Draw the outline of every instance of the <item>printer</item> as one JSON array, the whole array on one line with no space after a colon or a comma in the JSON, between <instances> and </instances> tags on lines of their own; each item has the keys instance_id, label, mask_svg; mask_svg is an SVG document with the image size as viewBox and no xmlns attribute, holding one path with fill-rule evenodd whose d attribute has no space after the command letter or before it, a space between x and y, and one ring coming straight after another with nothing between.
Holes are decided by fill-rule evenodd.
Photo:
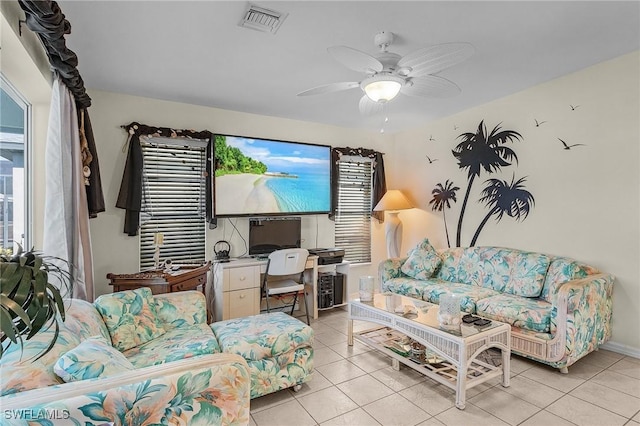
<instances>
[{"instance_id":1,"label":"printer","mask_svg":"<svg viewBox=\"0 0 640 426\"><path fill-rule=\"evenodd\" d=\"M308 250L310 254L318 256L318 264L321 265L337 264L342 262L345 252L343 249L335 248L314 248Z\"/></svg>"}]
</instances>

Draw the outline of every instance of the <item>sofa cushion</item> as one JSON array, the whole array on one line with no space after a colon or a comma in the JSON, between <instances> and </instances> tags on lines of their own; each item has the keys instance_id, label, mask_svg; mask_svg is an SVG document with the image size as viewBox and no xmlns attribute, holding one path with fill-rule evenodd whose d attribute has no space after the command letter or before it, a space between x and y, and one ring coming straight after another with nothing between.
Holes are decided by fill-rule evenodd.
<instances>
[{"instance_id":1,"label":"sofa cushion","mask_svg":"<svg viewBox=\"0 0 640 426\"><path fill-rule=\"evenodd\" d=\"M538 297L541 292L545 277L550 261L550 257L544 254L530 252L513 249L490 247L477 247L476 250L479 260L477 267L478 273L478 279L481 286L490 288L505 293L526 297Z\"/></svg>"},{"instance_id":2,"label":"sofa cushion","mask_svg":"<svg viewBox=\"0 0 640 426\"><path fill-rule=\"evenodd\" d=\"M548 255L505 248L491 247L471 247L467 248L454 248L446 250L440 254L443 260L439 270L435 277L448 281L465 284L471 284L495 290L501 292L528 297L538 297L542 290L544 279L550 260Z\"/></svg>"},{"instance_id":3,"label":"sofa cushion","mask_svg":"<svg viewBox=\"0 0 640 426\"><path fill-rule=\"evenodd\" d=\"M477 314L484 317L506 323L516 327L536 332L549 333L551 328L551 322L552 304L542 299L527 298L514 295L502 294L482 299L477 302Z\"/></svg>"},{"instance_id":4,"label":"sofa cushion","mask_svg":"<svg viewBox=\"0 0 640 426\"><path fill-rule=\"evenodd\" d=\"M54 366L54 371L63 381L68 382L77 381L101 377L106 377L126 371L131 371L136 368L126 359L124 355L117 350L102 336L94 336L83 341L73 349L63 354L58 360Z\"/></svg>"},{"instance_id":5,"label":"sofa cushion","mask_svg":"<svg viewBox=\"0 0 640 426\"><path fill-rule=\"evenodd\" d=\"M133 290L128 290L100 296L94 301L94 305L101 315L110 335L113 346L121 352L152 340L162 335L165 331L157 317L155 303L150 289L145 287Z\"/></svg>"},{"instance_id":6,"label":"sofa cushion","mask_svg":"<svg viewBox=\"0 0 640 426\"><path fill-rule=\"evenodd\" d=\"M476 303L480 300L500 293L494 290L487 288L456 283L435 279L425 280L424 285L422 299L429 302L439 304L440 297L443 293L450 292L459 297L461 306L461 311L472 313L476 313Z\"/></svg>"},{"instance_id":7,"label":"sofa cushion","mask_svg":"<svg viewBox=\"0 0 640 426\"><path fill-rule=\"evenodd\" d=\"M249 361L261 360L283 354L301 347L311 347L313 343L313 329L306 324L282 312L275 312L234 319L213 323L211 326L223 352L239 354Z\"/></svg>"},{"instance_id":8,"label":"sofa cushion","mask_svg":"<svg viewBox=\"0 0 640 426\"><path fill-rule=\"evenodd\" d=\"M154 295L158 319L162 322L163 328L167 331L177 327L190 326L198 324L206 324L207 319L206 314L207 308L206 303L206 299L202 293L198 291L180 291L182 292L167 293Z\"/></svg>"},{"instance_id":9,"label":"sofa cushion","mask_svg":"<svg viewBox=\"0 0 640 426\"><path fill-rule=\"evenodd\" d=\"M163 335L148 342L125 351L123 354L136 368L140 368L186 358L190 358L202 355L220 353L220 348L216 339L209 325L204 323L190 326L183 326L166 331Z\"/></svg>"},{"instance_id":10,"label":"sofa cushion","mask_svg":"<svg viewBox=\"0 0 640 426\"><path fill-rule=\"evenodd\" d=\"M441 262L441 259L437 252L430 243L426 238L409 253L409 256L405 262L401 265L401 271L407 276L418 279L426 279L431 278L437 269Z\"/></svg>"},{"instance_id":11,"label":"sofa cushion","mask_svg":"<svg viewBox=\"0 0 640 426\"><path fill-rule=\"evenodd\" d=\"M92 303L84 300L76 299L65 300L65 308L66 306L64 326L82 340L95 336L101 336L109 341L110 337L109 333L100 314Z\"/></svg>"},{"instance_id":12,"label":"sofa cushion","mask_svg":"<svg viewBox=\"0 0 640 426\"><path fill-rule=\"evenodd\" d=\"M50 327L46 330L40 332L28 340L23 340L23 347L13 344L7 348L0 359L0 396L11 394L58 384L62 383L61 379L55 374L53 367L60 355L76 347L80 342L78 335L66 328L65 323L60 324L59 333L53 348L36 360L35 358L47 347L55 331L55 327Z\"/></svg>"},{"instance_id":13,"label":"sofa cushion","mask_svg":"<svg viewBox=\"0 0 640 426\"><path fill-rule=\"evenodd\" d=\"M394 278L382 283L382 292L390 292L419 299L423 299L424 289L430 285L426 280L417 280L413 278L406 277L402 278Z\"/></svg>"},{"instance_id":14,"label":"sofa cushion","mask_svg":"<svg viewBox=\"0 0 640 426\"><path fill-rule=\"evenodd\" d=\"M545 279L543 288L540 297L547 301L551 302L561 284L565 283L574 279L584 278L589 275L595 274L599 272L596 268L590 266L576 261L570 258L564 257L554 257L550 264Z\"/></svg>"}]
</instances>

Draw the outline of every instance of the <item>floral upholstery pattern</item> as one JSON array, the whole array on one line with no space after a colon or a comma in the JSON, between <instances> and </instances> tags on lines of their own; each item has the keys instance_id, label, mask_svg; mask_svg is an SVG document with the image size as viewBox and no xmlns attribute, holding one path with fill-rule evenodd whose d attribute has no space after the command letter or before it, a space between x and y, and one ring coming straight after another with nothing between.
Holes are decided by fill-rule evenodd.
<instances>
[{"instance_id":1,"label":"floral upholstery pattern","mask_svg":"<svg viewBox=\"0 0 640 426\"><path fill-rule=\"evenodd\" d=\"M81 342L78 346L65 353L59 358L54 367L54 372L65 382L69 382L101 377L106 377L123 372L133 370L135 367L102 336L95 336Z\"/></svg>"},{"instance_id":2,"label":"floral upholstery pattern","mask_svg":"<svg viewBox=\"0 0 640 426\"><path fill-rule=\"evenodd\" d=\"M47 389L36 389L20 394L15 394L3 399L3 409L15 410L22 409L34 413L56 412L65 417L60 423L68 424L99 425L110 422L117 425L247 425L249 421L249 395L250 377L246 363L240 356L216 354L200 357L195 359L178 361L161 367L150 367L136 372L145 379L120 375L112 378L86 380L88 384L93 382L95 386L90 390L75 391L76 383L60 384ZM27 425L24 420L3 420L3 425ZM38 405L24 406L24 400L44 401ZM54 424L47 420L41 424Z\"/></svg>"},{"instance_id":3,"label":"floral upholstery pattern","mask_svg":"<svg viewBox=\"0 0 640 426\"><path fill-rule=\"evenodd\" d=\"M302 322L282 312L276 312L228 320L215 323L211 325L223 352L239 354L247 360L251 373L251 399L310 380L313 369L313 329Z\"/></svg>"},{"instance_id":4,"label":"floral upholstery pattern","mask_svg":"<svg viewBox=\"0 0 640 426\"><path fill-rule=\"evenodd\" d=\"M448 282L443 280L432 279L427 281L427 285L423 291L422 299L429 302L438 304L441 294L449 292L455 294L460 299L461 311L469 313L476 313L476 305L479 300L501 293L488 288Z\"/></svg>"},{"instance_id":5,"label":"floral upholstery pattern","mask_svg":"<svg viewBox=\"0 0 640 426\"><path fill-rule=\"evenodd\" d=\"M382 284L394 278L406 277L407 276L401 272L401 267L408 258L408 257L403 258L393 258L384 260L378 264L378 270L379 282L383 291Z\"/></svg>"},{"instance_id":6,"label":"floral upholstery pattern","mask_svg":"<svg viewBox=\"0 0 640 426\"><path fill-rule=\"evenodd\" d=\"M52 349L40 358L34 361L34 357L48 347L51 338L54 332L53 327L36 335L30 339L24 341L23 352L18 345L11 345L5 352L0 360L0 383L1 389L0 396L22 392L32 389L59 384L63 381L55 374L53 367L60 355L72 349L80 343L78 336L67 329L62 325L57 340Z\"/></svg>"},{"instance_id":7,"label":"floral upholstery pattern","mask_svg":"<svg viewBox=\"0 0 640 426\"><path fill-rule=\"evenodd\" d=\"M455 248L444 251L441 255L443 262L439 272L436 277L448 281L467 284L472 284L511 294L515 294L525 297L538 297L542 289L550 259L548 255L517 250L494 247L470 247L468 248Z\"/></svg>"},{"instance_id":8,"label":"floral upholstery pattern","mask_svg":"<svg viewBox=\"0 0 640 426\"><path fill-rule=\"evenodd\" d=\"M128 290L100 296L95 300L94 305L102 317L111 337L111 342L116 349L123 351L147 342L162 335L165 331L158 319L154 300L150 288L141 288L133 290Z\"/></svg>"},{"instance_id":9,"label":"floral upholstery pattern","mask_svg":"<svg viewBox=\"0 0 640 426\"><path fill-rule=\"evenodd\" d=\"M211 326L217 338L223 352L239 354L248 360L259 360L290 351L300 347L313 346L313 329L302 322L282 312L273 312L275 313L262 314L213 323Z\"/></svg>"},{"instance_id":10,"label":"floral upholstery pattern","mask_svg":"<svg viewBox=\"0 0 640 426\"><path fill-rule=\"evenodd\" d=\"M383 282L382 285L382 292L386 292L389 291L398 294L419 299L422 299L425 289L431 285L425 281L417 281L414 279L405 277L403 278L393 278Z\"/></svg>"},{"instance_id":11,"label":"floral upholstery pattern","mask_svg":"<svg viewBox=\"0 0 640 426\"><path fill-rule=\"evenodd\" d=\"M540 297L547 301L551 302L558 290L559 286L574 279L584 278L589 275L593 275L600 272L595 268L566 257L558 257L553 259L549 266L542 291Z\"/></svg>"},{"instance_id":12,"label":"floral upholstery pattern","mask_svg":"<svg viewBox=\"0 0 640 426\"><path fill-rule=\"evenodd\" d=\"M271 358L269 358L253 361L248 361L249 368L251 372L251 399L256 398L283 389L291 387L297 384L301 384L311 379L311 373L313 370L313 349L310 347L302 347Z\"/></svg>"},{"instance_id":13,"label":"floral upholstery pattern","mask_svg":"<svg viewBox=\"0 0 640 426\"><path fill-rule=\"evenodd\" d=\"M405 262L401 265L401 270L404 274L417 279L424 280L432 277L442 261L437 252L430 243L428 239L425 238L420 244L409 253L409 256Z\"/></svg>"},{"instance_id":14,"label":"floral upholstery pattern","mask_svg":"<svg viewBox=\"0 0 640 426\"><path fill-rule=\"evenodd\" d=\"M567 298L568 323L567 332L567 343L571 350L569 361L575 361L604 343L611 337L611 324L613 283L614 279L611 275L602 275L592 280L586 278L568 283L560 287L561 291Z\"/></svg>"},{"instance_id":15,"label":"floral upholstery pattern","mask_svg":"<svg viewBox=\"0 0 640 426\"><path fill-rule=\"evenodd\" d=\"M552 308L552 304L541 299L527 298L506 294L502 294L483 299L477 302L477 309L476 313L484 317L506 323L519 328L537 332L550 333L550 320Z\"/></svg>"},{"instance_id":16,"label":"floral upholstery pattern","mask_svg":"<svg viewBox=\"0 0 640 426\"><path fill-rule=\"evenodd\" d=\"M442 293L451 292L459 296L461 301L461 310L483 316L512 325L512 351L558 368L565 368L609 340L611 333L613 275L599 272L596 268L568 258L497 247L457 247L440 251L442 262L431 279L414 279L402 271L402 266L406 264L406 259L386 259L379 264L378 270L382 290L437 303Z\"/></svg>"},{"instance_id":17,"label":"floral upholstery pattern","mask_svg":"<svg viewBox=\"0 0 640 426\"><path fill-rule=\"evenodd\" d=\"M161 339L155 339L141 345L124 351L124 355L135 367L139 368L206 354L220 353L220 349L217 341L210 327L204 323L194 325L177 327L164 333Z\"/></svg>"},{"instance_id":18,"label":"floral upholstery pattern","mask_svg":"<svg viewBox=\"0 0 640 426\"><path fill-rule=\"evenodd\" d=\"M187 325L205 324L207 320L206 315L206 298L201 292L195 291L153 295L156 305L157 318L162 322L163 327L166 331Z\"/></svg>"},{"instance_id":19,"label":"floral upholstery pattern","mask_svg":"<svg viewBox=\"0 0 640 426\"><path fill-rule=\"evenodd\" d=\"M442 280L447 281L471 285L480 285L478 275L478 265L480 259L476 251L471 248L466 248L456 247L444 251L440 254L442 259L442 263L435 277Z\"/></svg>"},{"instance_id":20,"label":"floral upholstery pattern","mask_svg":"<svg viewBox=\"0 0 640 426\"><path fill-rule=\"evenodd\" d=\"M72 332L82 340L94 336L101 336L110 342L110 336L101 316L97 311L93 304L87 301L76 299L68 299L65 304L66 306L66 319L64 323L66 329Z\"/></svg>"},{"instance_id":21,"label":"floral upholstery pattern","mask_svg":"<svg viewBox=\"0 0 640 426\"><path fill-rule=\"evenodd\" d=\"M112 422L117 425L160 424L189 424L246 425L249 421L249 404L252 382L251 370L240 355L220 353L218 342L206 321L204 295L195 291L185 291L168 295L158 295L160 310L158 317L165 322L166 332L155 339L121 353L111 346L111 338L101 315L93 304L79 300L66 300L66 320L60 323L60 332L53 349L37 361L33 361L34 354L47 345L47 338L54 333L53 327L26 341L22 358L19 346L9 348L0 360L0 405L4 409L27 409L31 413L47 413L39 410L54 410L65 415L62 424L102 424ZM305 347L260 361L264 366L256 366L256 376L259 370L270 370L269 362L282 366L287 374L277 373L277 380L285 387L308 380L312 365L312 349ZM95 360L106 361L102 353L96 356L80 354L87 345L94 346L97 339L103 339L112 358L124 357L134 371L118 375L105 368L99 378L86 378L97 374L102 367ZM62 358L61 366L69 370L59 374L74 373L81 382L65 383L54 373L54 365ZM3 419L0 423L27 425L24 420ZM131 313L130 307L123 307L120 312ZM135 298L131 298L131 303L137 303ZM47 420L42 424L52 424ZM297 361L301 367L296 369Z\"/></svg>"}]
</instances>

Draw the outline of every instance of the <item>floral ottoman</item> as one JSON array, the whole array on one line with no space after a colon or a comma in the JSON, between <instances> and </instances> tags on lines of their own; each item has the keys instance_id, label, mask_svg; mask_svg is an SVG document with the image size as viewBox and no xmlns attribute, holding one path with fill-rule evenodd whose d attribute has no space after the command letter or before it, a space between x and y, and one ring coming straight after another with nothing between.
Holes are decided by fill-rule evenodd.
<instances>
[{"instance_id":1,"label":"floral ottoman","mask_svg":"<svg viewBox=\"0 0 640 426\"><path fill-rule=\"evenodd\" d=\"M248 363L251 374L251 399L291 387L296 391L300 389L301 384L311 379L311 374L313 370L313 329L304 323L282 312L275 312L234 319L213 323L211 327L218 341L222 352L241 355Z\"/></svg>"}]
</instances>

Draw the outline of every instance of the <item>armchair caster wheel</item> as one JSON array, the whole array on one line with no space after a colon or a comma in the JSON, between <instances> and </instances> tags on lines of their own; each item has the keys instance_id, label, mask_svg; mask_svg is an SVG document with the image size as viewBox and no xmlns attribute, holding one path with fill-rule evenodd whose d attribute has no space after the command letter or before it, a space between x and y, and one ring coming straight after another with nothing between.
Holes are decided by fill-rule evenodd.
<instances>
[{"instance_id":1,"label":"armchair caster wheel","mask_svg":"<svg viewBox=\"0 0 640 426\"><path fill-rule=\"evenodd\" d=\"M560 373L563 374L568 374L568 367L563 367L559 369Z\"/></svg>"},{"instance_id":2,"label":"armchair caster wheel","mask_svg":"<svg viewBox=\"0 0 640 426\"><path fill-rule=\"evenodd\" d=\"M292 390L297 393L298 392L301 390L302 386L301 384L297 384L292 387Z\"/></svg>"}]
</instances>

